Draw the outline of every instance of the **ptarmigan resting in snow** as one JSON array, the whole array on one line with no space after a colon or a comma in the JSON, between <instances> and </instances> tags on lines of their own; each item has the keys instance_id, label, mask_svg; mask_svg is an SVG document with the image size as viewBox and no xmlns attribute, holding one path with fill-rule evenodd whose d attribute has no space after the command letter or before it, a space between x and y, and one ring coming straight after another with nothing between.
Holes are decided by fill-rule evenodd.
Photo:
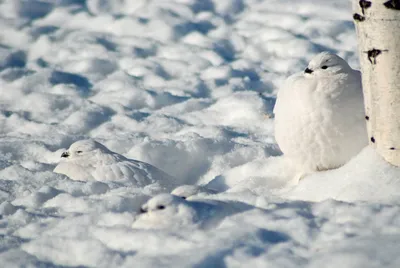
<instances>
[{"instance_id":1,"label":"ptarmigan resting in snow","mask_svg":"<svg viewBox=\"0 0 400 268\"><path fill-rule=\"evenodd\" d=\"M158 183L168 189L173 189L176 185L172 177L159 169L147 163L127 158L121 155L111 151L101 144L93 140L81 140L72 144L68 150L61 155L61 160L54 170L54 172L66 175L72 180L89 181L93 180L100 181L128 181L136 186L141 187L154 183Z\"/></svg>"},{"instance_id":2,"label":"ptarmigan resting in snow","mask_svg":"<svg viewBox=\"0 0 400 268\"><path fill-rule=\"evenodd\" d=\"M226 202L214 200L186 200L177 196L169 194L159 194L149 200L141 206L140 213L132 225L133 228L154 229L170 228L177 229L184 227L196 227L206 229L214 227L222 220L226 217L253 208L253 207L243 203L237 202Z\"/></svg>"},{"instance_id":3,"label":"ptarmigan resting in snow","mask_svg":"<svg viewBox=\"0 0 400 268\"><path fill-rule=\"evenodd\" d=\"M206 187L207 186L197 185L180 185L171 192L172 195L180 197L184 199L187 199L191 197L199 195L201 196L205 196L219 193L217 191Z\"/></svg>"},{"instance_id":4,"label":"ptarmigan resting in snow","mask_svg":"<svg viewBox=\"0 0 400 268\"><path fill-rule=\"evenodd\" d=\"M323 52L313 58L304 72L289 77L284 86L279 90L274 110L275 118L275 138L284 155L292 159L299 169L298 179L310 172L336 168L343 165L359 152L367 145L367 134L360 72L352 69L345 60L334 54Z\"/></svg>"}]
</instances>

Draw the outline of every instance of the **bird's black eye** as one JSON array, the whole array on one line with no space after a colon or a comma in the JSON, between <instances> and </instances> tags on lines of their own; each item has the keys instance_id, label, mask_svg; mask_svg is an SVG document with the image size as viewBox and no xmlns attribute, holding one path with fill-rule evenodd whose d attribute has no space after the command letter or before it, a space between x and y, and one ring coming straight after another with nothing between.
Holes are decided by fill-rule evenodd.
<instances>
[{"instance_id":1,"label":"bird's black eye","mask_svg":"<svg viewBox=\"0 0 400 268\"><path fill-rule=\"evenodd\" d=\"M186 197L185 196L181 196L182 199L186 199Z\"/></svg>"},{"instance_id":2,"label":"bird's black eye","mask_svg":"<svg viewBox=\"0 0 400 268\"><path fill-rule=\"evenodd\" d=\"M158 208L157 209L161 210L165 209L165 206L161 205L160 205L156 207Z\"/></svg>"},{"instance_id":3,"label":"bird's black eye","mask_svg":"<svg viewBox=\"0 0 400 268\"><path fill-rule=\"evenodd\" d=\"M81 151L77 151L78 154L81 154L83 152Z\"/></svg>"},{"instance_id":4,"label":"bird's black eye","mask_svg":"<svg viewBox=\"0 0 400 268\"><path fill-rule=\"evenodd\" d=\"M329 67L325 65L320 68L322 69L327 69Z\"/></svg>"}]
</instances>

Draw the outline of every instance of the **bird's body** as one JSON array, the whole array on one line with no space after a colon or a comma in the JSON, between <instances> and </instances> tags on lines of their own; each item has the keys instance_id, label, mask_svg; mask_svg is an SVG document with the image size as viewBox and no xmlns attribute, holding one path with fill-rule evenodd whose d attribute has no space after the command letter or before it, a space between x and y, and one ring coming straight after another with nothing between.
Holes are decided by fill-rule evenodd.
<instances>
[{"instance_id":1,"label":"bird's body","mask_svg":"<svg viewBox=\"0 0 400 268\"><path fill-rule=\"evenodd\" d=\"M62 159L53 171L65 175L73 180L88 181L129 181L136 186L141 187L155 183L166 186L169 188L176 186L172 177L159 169L147 163L127 158L121 155L111 151L101 144L92 140L83 140L73 143L68 150L62 154Z\"/></svg>"},{"instance_id":2,"label":"bird's body","mask_svg":"<svg viewBox=\"0 0 400 268\"><path fill-rule=\"evenodd\" d=\"M201 196L205 196L214 194L218 193L217 191L206 187L201 185L181 185L174 189L171 193L171 194L182 198L185 199L191 198L191 197L200 195Z\"/></svg>"},{"instance_id":3,"label":"bird's body","mask_svg":"<svg viewBox=\"0 0 400 268\"><path fill-rule=\"evenodd\" d=\"M132 226L134 228L152 229L171 228L180 228L184 226L196 226L200 219L198 213L194 207L190 205L190 203L179 197L168 194L160 194L148 200L145 204L141 206L141 213L134 222Z\"/></svg>"},{"instance_id":4,"label":"bird's body","mask_svg":"<svg viewBox=\"0 0 400 268\"><path fill-rule=\"evenodd\" d=\"M277 101L274 109L275 119L275 138L282 152L301 168L304 174L311 172L336 168L343 165L359 152L367 145L367 134L365 122L365 114L360 72L354 70L342 59L336 55L324 52L315 57L304 72L290 77L279 91L277 97Z\"/></svg>"},{"instance_id":5,"label":"bird's body","mask_svg":"<svg viewBox=\"0 0 400 268\"><path fill-rule=\"evenodd\" d=\"M160 194L147 201L141 208L141 212L132 225L133 228L154 229L159 229L166 228L179 229L183 227L208 229L214 227L227 216L244 211L251 208L249 205L238 202L225 202L214 200L201 199L197 200L186 200L181 197L169 194Z\"/></svg>"}]
</instances>

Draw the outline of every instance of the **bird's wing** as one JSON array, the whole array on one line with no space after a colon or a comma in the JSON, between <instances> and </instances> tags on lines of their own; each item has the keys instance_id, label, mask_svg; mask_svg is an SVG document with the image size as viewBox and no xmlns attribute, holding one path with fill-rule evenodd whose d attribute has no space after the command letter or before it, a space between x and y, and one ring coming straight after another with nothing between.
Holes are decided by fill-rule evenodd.
<instances>
[{"instance_id":1,"label":"bird's wing","mask_svg":"<svg viewBox=\"0 0 400 268\"><path fill-rule=\"evenodd\" d=\"M169 186L173 180L171 176L151 165L140 161L125 158L123 161L111 163L110 162L106 165L99 165L94 172L93 176L98 180L115 181L124 181L129 182L133 185L139 187L143 187L150 184L156 183L160 183L160 185L173 187L173 185Z\"/></svg>"},{"instance_id":2,"label":"bird's wing","mask_svg":"<svg viewBox=\"0 0 400 268\"><path fill-rule=\"evenodd\" d=\"M286 80L278 91L277 95L277 99L274 108L273 113L275 114L279 113L283 110L288 108L288 103L286 103L292 99L295 99L297 94L299 93L299 88L304 87L303 82L304 78L302 74L303 73L299 73L291 76Z\"/></svg>"},{"instance_id":3,"label":"bird's wing","mask_svg":"<svg viewBox=\"0 0 400 268\"><path fill-rule=\"evenodd\" d=\"M86 181L95 180L95 179L92 175L92 173L93 167L86 166L86 167L73 163L67 162L61 162L55 167L54 172L56 173L63 174L73 180Z\"/></svg>"},{"instance_id":4,"label":"bird's wing","mask_svg":"<svg viewBox=\"0 0 400 268\"><path fill-rule=\"evenodd\" d=\"M136 165L145 173L147 180L151 182L152 183L158 183L163 186L170 190L171 190L177 186L177 182L178 180L165 172L150 164L136 160L129 160L129 164L133 161L135 161L135 165Z\"/></svg>"}]
</instances>

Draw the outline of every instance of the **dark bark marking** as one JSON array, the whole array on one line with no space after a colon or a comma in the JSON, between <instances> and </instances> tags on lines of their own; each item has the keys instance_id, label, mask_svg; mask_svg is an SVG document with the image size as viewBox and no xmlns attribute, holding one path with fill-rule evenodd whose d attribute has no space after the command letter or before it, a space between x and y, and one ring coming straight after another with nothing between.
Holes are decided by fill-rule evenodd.
<instances>
[{"instance_id":1,"label":"dark bark marking","mask_svg":"<svg viewBox=\"0 0 400 268\"><path fill-rule=\"evenodd\" d=\"M386 2L385 1L384 6L387 8L391 9L400 10L400 0L391 0Z\"/></svg>"},{"instance_id":2,"label":"dark bark marking","mask_svg":"<svg viewBox=\"0 0 400 268\"><path fill-rule=\"evenodd\" d=\"M362 14L365 15L365 9L367 9L371 7L372 3L369 1L364 0L360 0L359 3L360 6L362 10Z\"/></svg>"},{"instance_id":3,"label":"dark bark marking","mask_svg":"<svg viewBox=\"0 0 400 268\"><path fill-rule=\"evenodd\" d=\"M371 142L374 143L375 143L375 138L373 137L371 137Z\"/></svg>"},{"instance_id":4,"label":"dark bark marking","mask_svg":"<svg viewBox=\"0 0 400 268\"><path fill-rule=\"evenodd\" d=\"M364 51L364 53L366 53L371 64L375 65L377 63L376 59L378 55L379 55L383 52L389 51L387 50L381 50L373 48L374 49L372 49L368 51Z\"/></svg>"},{"instance_id":5,"label":"dark bark marking","mask_svg":"<svg viewBox=\"0 0 400 268\"><path fill-rule=\"evenodd\" d=\"M365 118L368 122L369 119L369 116L365 116Z\"/></svg>"},{"instance_id":6,"label":"dark bark marking","mask_svg":"<svg viewBox=\"0 0 400 268\"><path fill-rule=\"evenodd\" d=\"M390 150L395 150L395 147L391 147Z\"/></svg>"},{"instance_id":7,"label":"dark bark marking","mask_svg":"<svg viewBox=\"0 0 400 268\"><path fill-rule=\"evenodd\" d=\"M365 17L359 14L355 13L354 15L353 13L353 19L357 21L360 21L361 22L365 20Z\"/></svg>"}]
</instances>

